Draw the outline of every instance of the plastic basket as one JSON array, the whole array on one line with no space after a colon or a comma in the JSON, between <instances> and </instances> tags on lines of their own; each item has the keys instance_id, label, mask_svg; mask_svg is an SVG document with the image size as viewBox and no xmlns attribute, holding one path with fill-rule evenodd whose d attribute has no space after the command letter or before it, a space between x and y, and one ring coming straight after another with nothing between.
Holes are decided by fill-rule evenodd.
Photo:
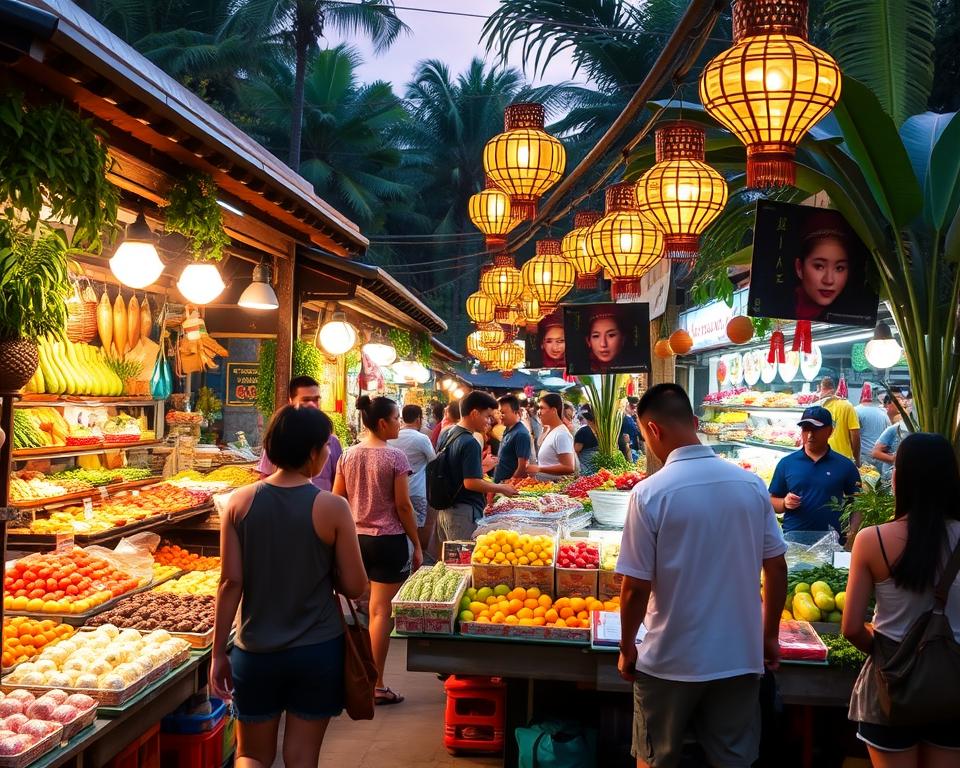
<instances>
[{"instance_id":1,"label":"plastic basket","mask_svg":"<svg viewBox=\"0 0 960 768\"><path fill-rule=\"evenodd\" d=\"M618 491L608 491L592 490L588 492L593 508L593 515L599 525L615 527L623 527L626 519L630 496L630 492Z\"/></svg>"},{"instance_id":2,"label":"plastic basket","mask_svg":"<svg viewBox=\"0 0 960 768\"><path fill-rule=\"evenodd\" d=\"M210 702L212 710L209 714L191 714L184 712L176 712L163 718L161 722L161 729L162 733L181 734L195 734L213 731L224 717L226 712L226 703L219 699L211 698Z\"/></svg>"}]
</instances>

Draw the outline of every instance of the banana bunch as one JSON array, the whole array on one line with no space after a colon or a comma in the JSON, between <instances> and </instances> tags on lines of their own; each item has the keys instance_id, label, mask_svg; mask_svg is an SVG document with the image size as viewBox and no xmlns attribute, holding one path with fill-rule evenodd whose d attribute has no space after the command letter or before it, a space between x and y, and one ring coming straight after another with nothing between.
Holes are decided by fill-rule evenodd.
<instances>
[{"instance_id":1,"label":"banana bunch","mask_svg":"<svg viewBox=\"0 0 960 768\"><path fill-rule=\"evenodd\" d=\"M88 344L74 343L65 338L59 339L49 336L39 339L38 347L40 364L36 372L25 388L25 392L75 395L118 396L123 393L124 382L107 364L101 349Z\"/></svg>"}]
</instances>

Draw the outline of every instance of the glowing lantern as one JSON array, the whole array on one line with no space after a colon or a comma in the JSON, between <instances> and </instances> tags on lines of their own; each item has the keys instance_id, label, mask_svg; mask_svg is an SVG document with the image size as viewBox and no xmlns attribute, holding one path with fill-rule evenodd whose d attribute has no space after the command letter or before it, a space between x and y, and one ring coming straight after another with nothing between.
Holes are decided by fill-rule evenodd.
<instances>
[{"instance_id":1,"label":"glowing lantern","mask_svg":"<svg viewBox=\"0 0 960 768\"><path fill-rule=\"evenodd\" d=\"M357 339L357 332L353 325L347 321L345 313L338 311L333 313L331 319L318 329L317 338L317 345L330 355L335 356L344 354L353 348Z\"/></svg>"},{"instance_id":2,"label":"glowing lantern","mask_svg":"<svg viewBox=\"0 0 960 768\"><path fill-rule=\"evenodd\" d=\"M561 255L561 241L557 239L545 239L536 242L536 255L523 266L522 273L525 288L539 300L540 308L545 315L555 310L560 301L573 287L576 275L573 265Z\"/></svg>"},{"instance_id":3,"label":"glowing lantern","mask_svg":"<svg viewBox=\"0 0 960 768\"><path fill-rule=\"evenodd\" d=\"M525 357L523 351L516 345L511 343L500 347L497 351L497 356L495 360L496 368L505 372L511 372L523 365Z\"/></svg>"},{"instance_id":4,"label":"glowing lantern","mask_svg":"<svg viewBox=\"0 0 960 768\"><path fill-rule=\"evenodd\" d=\"M482 323L491 322L495 316L495 304L492 298L481 291L477 291L470 295L466 301L466 311L471 320L477 323Z\"/></svg>"},{"instance_id":5,"label":"glowing lantern","mask_svg":"<svg viewBox=\"0 0 960 768\"><path fill-rule=\"evenodd\" d=\"M652 269L662 257L664 244L663 234L655 222L637 211L635 187L634 183L618 183L607 188L605 194L605 215L589 229L586 240L587 253L599 263L612 281L611 293L614 298L640 293L640 278Z\"/></svg>"},{"instance_id":6,"label":"glowing lantern","mask_svg":"<svg viewBox=\"0 0 960 768\"><path fill-rule=\"evenodd\" d=\"M655 356L661 359L668 359L674 356L674 352L668 339L659 339L654 346L654 352Z\"/></svg>"},{"instance_id":7,"label":"glowing lantern","mask_svg":"<svg viewBox=\"0 0 960 768\"><path fill-rule=\"evenodd\" d=\"M486 294L495 302L495 319L504 322L509 318L510 309L521 296L523 289L523 279L520 271L515 267L513 257L504 253L499 253L494 258L494 266L482 275L480 283L481 291Z\"/></svg>"},{"instance_id":8,"label":"glowing lantern","mask_svg":"<svg viewBox=\"0 0 960 768\"><path fill-rule=\"evenodd\" d=\"M575 288L590 290L597 288L599 275L601 269L600 265L593 256L588 253L586 246L587 234L590 226L596 223L603 216L599 211L581 211L574 215L574 228L561 240L561 248L562 254L574 267L577 274L575 284Z\"/></svg>"},{"instance_id":9,"label":"glowing lantern","mask_svg":"<svg viewBox=\"0 0 960 768\"><path fill-rule=\"evenodd\" d=\"M517 103L506 107L504 118L505 131L492 138L485 146L483 156L484 170L497 187L510 195L513 217L519 221L532 219L536 213L538 199L561 179L565 166L565 151L561 142L544 131L545 111L543 105L531 103Z\"/></svg>"},{"instance_id":10,"label":"glowing lantern","mask_svg":"<svg viewBox=\"0 0 960 768\"><path fill-rule=\"evenodd\" d=\"M693 340L690 334L684 329L679 329L669 336L669 344L674 353L678 355L685 355L693 348Z\"/></svg>"},{"instance_id":11,"label":"glowing lantern","mask_svg":"<svg viewBox=\"0 0 960 768\"><path fill-rule=\"evenodd\" d=\"M706 111L747 146L747 184L752 187L775 187L796 183L794 159L797 145L806 132L836 106L841 90L841 72L833 58L807 42L808 0L737 0L733 6L733 47L713 58L702 71L699 84L700 99Z\"/></svg>"},{"instance_id":12,"label":"glowing lantern","mask_svg":"<svg viewBox=\"0 0 960 768\"><path fill-rule=\"evenodd\" d=\"M699 248L699 236L722 211L726 203L728 194L725 179L714 169L705 163L705 130L689 123L676 122L656 130L656 164L641 177L636 186L636 193L639 210L658 222L664 233L666 258L682 261L691 261L696 258Z\"/></svg>"},{"instance_id":13,"label":"glowing lantern","mask_svg":"<svg viewBox=\"0 0 960 768\"><path fill-rule=\"evenodd\" d=\"M481 324L477 327L480 334L480 342L482 346L488 349L493 349L498 347L504 343L505 337L503 328L497 323L490 322Z\"/></svg>"},{"instance_id":14,"label":"glowing lantern","mask_svg":"<svg viewBox=\"0 0 960 768\"><path fill-rule=\"evenodd\" d=\"M528 330L535 329L537 324L546 314L541 307L539 299L528 289L525 289L520 300L525 322Z\"/></svg>"},{"instance_id":15,"label":"glowing lantern","mask_svg":"<svg viewBox=\"0 0 960 768\"><path fill-rule=\"evenodd\" d=\"M493 181L488 175L484 190L471 196L468 202L468 212L471 220L478 229L485 235L487 249L492 250L500 250L505 246L507 233L519 223L512 215L510 196L497 187Z\"/></svg>"}]
</instances>

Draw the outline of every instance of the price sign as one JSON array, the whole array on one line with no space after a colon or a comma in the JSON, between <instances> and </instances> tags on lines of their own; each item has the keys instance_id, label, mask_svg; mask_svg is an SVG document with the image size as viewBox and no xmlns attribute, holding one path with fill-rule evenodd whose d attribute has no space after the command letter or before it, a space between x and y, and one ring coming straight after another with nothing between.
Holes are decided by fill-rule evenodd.
<instances>
[{"instance_id":1,"label":"price sign","mask_svg":"<svg viewBox=\"0 0 960 768\"><path fill-rule=\"evenodd\" d=\"M55 552L58 554L68 553L74 549L74 536L71 534L57 534L55 541Z\"/></svg>"},{"instance_id":2,"label":"price sign","mask_svg":"<svg viewBox=\"0 0 960 768\"><path fill-rule=\"evenodd\" d=\"M93 504L92 499L88 497L83 499L83 504L84 516L85 520L89 521L94 519L93 508Z\"/></svg>"},{"instance_id":3,"label":"price sign","mask_svg":"<svg viewBox=\"0 0 960 768\"><path fill-rule=\"evenodd\" d=\"M101 500L106 500L109 495L109 493L106 487L105 486L101 486L99 487L99 491L101 498Z\"/></svg>"},{"instance_id":4,"label":"price sign","mask_svg":"<svg viewBox=\"0 0 960 768\"><path fill-rule=\"evenodd\" d=\"M226 404L232 406L251 406L255 405L257 393L258 364L254 362L228 362L226 366Z\"/></svg>"}]
</instances>

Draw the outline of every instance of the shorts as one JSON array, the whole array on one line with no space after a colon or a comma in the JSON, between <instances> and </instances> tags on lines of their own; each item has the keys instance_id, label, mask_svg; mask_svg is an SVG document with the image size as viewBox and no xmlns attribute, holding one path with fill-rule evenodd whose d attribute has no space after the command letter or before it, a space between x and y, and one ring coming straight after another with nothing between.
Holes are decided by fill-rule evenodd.
<instances>
[{"instance_id":1,"label":"shorts","mask_svg":"<svg viewBox=\"0 0 960 768\"><path fill-rule=\"evenodd\" d=\"M446 541L458 541L469 540L473 538L473 534L477 526L476 521L479 517L477 510L470 504L460 503L448 509L439 510L438 522L441 542Z\"/></svg>"},{"instance_id":2,"label":"shorts","mask_svg":"<svg viewBox=\"0 0 960 768\"><path fill-rule=\"evenodd\" d=\"M238 718L241 722L254 723L271 721L285 712L305 720L318 720L339 716L344 706L344 635L321 643L295 647L274 652L258 653L245 651L235 646L230 652L234 689L233 699Z\"/></svg>"},{"instance_id":3,"label":"shorts","mask_svg":"<svg viewBox=\"0 0 960 768\"><path fill-rule=\"evenodd\" d=\"M420 528L424 526L427 520L428 504L426 497L412 496L411 500L415 513L415 518L417 527Z\"/></svg>"},{"instance_id":4,"label":"shorts","mask_svg":"<svg viewBox=\"0 0 960 768\"><path fill-rule=\"evenodd\" d=\"M655 768L672 768L680 763L684 738L691 730L712 765L718 768L749 768L758 757L761 734L761 716L759 698L761 675L747 675L701 682L683 682L660 679L638 671L634 689L635 712L632 755Z\"/></svg>"},{"instance_id":5,"label":"shorts","mask_svg":"<svg viewBox=\"0 0 960 768\"><path fill-rule=\"evenodd\" d=\"M400 534L376 536L360 534L358 538L363 562L369 581L388 584L402 583L409 575L409 566L410 554L408 546L408 538L406 534Z\"/></svg>"},{"instance_id":6,"label":"shorts","mask_svg":"<svg viewBox=\"0 0 960 768\"><path fill-rule=\"evenodd\" d=\"M858 723L857 735L859 739L875 749L886 752L898 752L911 750L921 743L943 749L960 750L960 720L951 722L933 723L915 727L896 727L862 722Z\"/></svg>"}]
</instances>

